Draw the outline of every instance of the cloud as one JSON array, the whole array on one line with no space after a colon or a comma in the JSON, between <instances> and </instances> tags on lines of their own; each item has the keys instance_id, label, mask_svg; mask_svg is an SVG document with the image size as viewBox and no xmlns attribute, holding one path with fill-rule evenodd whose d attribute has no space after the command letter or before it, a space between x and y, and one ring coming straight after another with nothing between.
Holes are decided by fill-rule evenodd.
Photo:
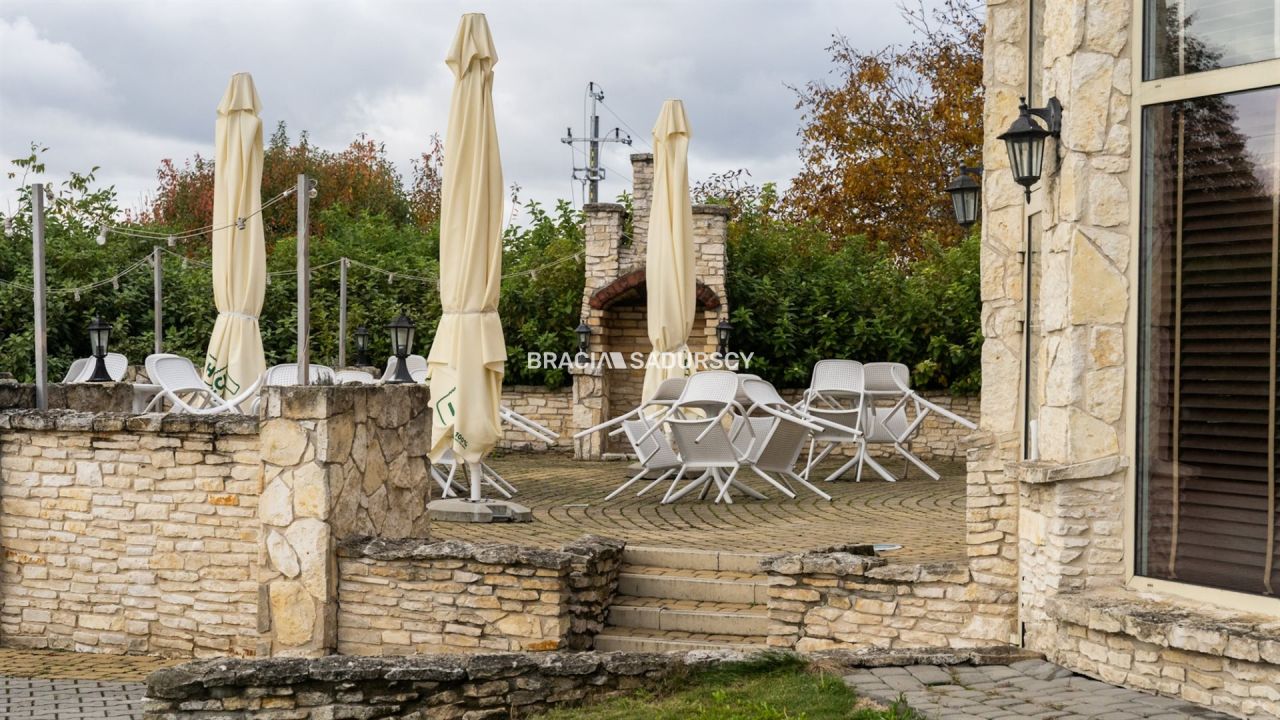
<instances>
[{"instance_id":1,"label":"cloud","mask_svg":"<svg viewBox=\"0 0 1280 720\"><path fill-rule=\"evenodd\" d=\"M51 146L51 173L102 166L99 177L120 190L122 203L133 205L152 188L160 159L212 153L214 108L232 72L252 71L264 102L263 118L268 128L285 121L293 134L304 128L323 146L339 150L361 131L382 142L405 174L434 131L443 134L452 78L442 61L462 12L477 10L487 13L501 60L495 68L495 99L506 180L524 187L523 196L549 203L570 194L570 150L559 141L568 126L582 134L585 83L597 81L607 93L601 129L632 129L634 146L606 146L604 162L612 170L600 193L607 199L629 187L629 152L647 150L649 130L665 97L683 97L692 122L691 171L694 178L739 167L748 167L757 181L786 180L798 169L796 130L800 119L791 87L827 76L830 37L844 28L855 45L872 48L909 38L893 0L730 0L603 3L574 0L455 2L314 0L165 2L161 0L102 0L92 3L8 0L0 10L0 150L7 159L22 155L31 139Z\"/></svg>"}]
</instances>

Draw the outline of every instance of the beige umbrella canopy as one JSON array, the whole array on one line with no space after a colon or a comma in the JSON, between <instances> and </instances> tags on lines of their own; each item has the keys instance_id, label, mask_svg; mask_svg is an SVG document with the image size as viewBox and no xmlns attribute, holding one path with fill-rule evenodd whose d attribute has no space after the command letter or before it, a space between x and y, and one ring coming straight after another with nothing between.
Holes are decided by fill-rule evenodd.
<instances>
[{"instance_id":1,"label":"beige umbrella canopy","mask_svg":"<svg viewBox=\"0 0 1280 720\"><path fill-rule=\"evenodd\" d=\"M652 132L654 155L654 175L648 232L646 265L647 327L653 350L646 368L642 397L649 399L665 379L687 375L688 340L694 322L695 278L692 213L689 189L687 154L691 132L682 101L673 99L665 101Z\"/></svg>"},{"instance_id":2,"label":"beige umbrella canopy","mask_svg":"<svg viewBox=\"0 0 1280 720\"><path fill-rule=\"evenodd\" d=\"M266 261L261 209L261 182L263 166L263 132L259 113L261 105L252 77L247 72L233 75L218 107L215 134L215 162L212 252L212 284L218 312L204 364L204 378L213 389L225 397L232 397L253 383L266 369L258 318L263 304L266 280Z\"/></svg>"},{"instance_id":3,"label":"beige umbrella canopy","mask_svg":"<svg viewBox=\"0 0 1280 720\"><path fill-rule=\"evenodd\" d=\"M501 437L499 406L506 351L498 310L502 257L503 182L492 97L493 66L498 59L484 14L468 14L463 16L446 62L455 76L445 143L441 215L439 291L443 312L428 356L433 423L431 458L439 460L449 448L463 461L477 464ZM479 479L472 477L472 499L478 499Z\"/></svg>"}]
</instances>

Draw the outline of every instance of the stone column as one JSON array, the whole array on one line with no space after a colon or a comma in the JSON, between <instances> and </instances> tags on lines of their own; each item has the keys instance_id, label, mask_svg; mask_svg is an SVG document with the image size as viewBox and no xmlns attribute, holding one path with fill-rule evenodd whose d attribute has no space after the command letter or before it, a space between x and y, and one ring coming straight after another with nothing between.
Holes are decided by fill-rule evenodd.
<instances>
[{"instance_id":1,"label":"stone column","mask_svg":"<svg viewBox=\"0 0 1280 720\"><path fill-rule=\"evenodd\" d=\"M631 241L624 250L623 267L627 270L644 267L646 254L649 217L651 208L654 167L653 155L648 153L631 154L633 181L633 229Z\"/></svg>"},{"instance_id":2,"label":"stone column","mask_svg":"<svg viewBox=\"0 0 1280 720\"><path fill-rule=\"evenodd\" d=\"M599 367L570 370L573 376L572 419L572 434L584 430L608 419L607 385L605 372ZM598 460L602 458L606 445L604 434L598 432L586 437L574 440L574 458L581 460L585 459Z\"/></svg>"},{"instance_id":3,"label":"stone column","mask_svg":"<svg viewBox=\"0 0 1280 720\"><path fill-rule=\"evenodd\" d=\"M336 649L337 580L334 549L338 541L352 535L372 535L387 538L424 537L429 533L425 509L431 486L425 455L430 435L428 389L420 385L394 386L343 386L267 387L263 392L265 411L261 428L262 490L258 513L262 524L259 606L260 655L315 657L331 653Z\"/></svg>"}]
</instances>

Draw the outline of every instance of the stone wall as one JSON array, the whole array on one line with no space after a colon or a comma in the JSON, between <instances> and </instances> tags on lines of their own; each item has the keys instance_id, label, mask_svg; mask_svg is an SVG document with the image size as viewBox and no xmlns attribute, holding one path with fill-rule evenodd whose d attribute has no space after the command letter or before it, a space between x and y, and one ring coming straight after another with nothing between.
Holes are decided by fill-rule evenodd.
<instances>
[{"instance_id":1,"label":"stone wall","mask_svg":"<svg viewBox=\"0 0 1280 720\"><path fill-rule=\"evenodd\" d=\"M425 510L431 487L424 438L431 432L426 386L354 386L265 387L263 397L266 418L261 429L262 485L261 515L264 558L259 577L263 599L259 607L260 655L322 655L337 647L338 577L334 550L337 539L358 534L374 534L388 539L427 535L429 523Z\"/></svg>"},{"instance_id":2,"label":"stone wall","mask_svg":"<svg viewBox=\"0 0 1280 720\"><path fill-rule=\"evenodd\" d=\"M128 382L109 382L105 383L51 383L46 386L46 399L48 410L63 410L70 409L85 412L130 412L133 408L133 384ZM36 405L35 384L22 384L9 380L0 382L0 410L11 409L34 409Z\"/></svg>"},{"instance_id":3,"label":"stone wall","mask_svg":"<svg viewBox=\"0 0 1280 720\"><path fill-rule=\"evenodd\" d=\"M964 563L889 564L868 546L850 546L806 553L778 556L763 563L769 579L769 646L805 652L835 648L875 648L970 647L1012 642L1016 634L1016 593L976 582Z\"/></svg>"},{"instance_id":4,"label":"stone wall","mask_svg":"<svg viewBox=\"0 0 1280 720\"><path fill-rule=\"evenodd\" d=\"M1226 612L1200 605L1191 613L1184 602L1174 604L1118 589L1059 595L1047 603L1046 611L1052 622L1037 625L1029 634L1029 646L1043 651L1048 659L1109 682L1177 697L1242 717L1280 717L1280 629L1271 617Z\"/></svg>"},{"instance_id":5,"label":"stone wall","mask_svg":"<svg viewBox=\"0 0 1280 720\"><path fill-rule=\"evenodd\" d=\"M0 573L0 645L111 653L145 653L172 657L252 655L256 638L259 482L258 427L257 418L105 414L69 412L0 411L0 541L4 555Z\"/></svg>"},{"instance_id":6,"label":"stone wall","mask_svg":"<svg viewBox=\"0 0 1280 720\"><path fill-rule=\"evenodd\" d=\"M600 628L615 588L622 543L587 536L559 552L506 545L408 539L393 541L362 537L344 541L339 549L338 626L338 653L353 655L399 655L436 652L539 651L587 647Z\"/></svg>"},{"instance_id":7,"label":"stone wall","mask_svg":"<svg viewBox=\"0 0 1280 720\"><path fill-rule=\"evenodd\" d=\"M651 653L582 653L435 655L384 658L335 656L316 659L219 660L201 661L158 671L147 678L146 720L217 720L244 716L298 720L393 717L481 719L528 717L562 705L575 705L642 688L657 690L663 681L713 666L750 660L751 656L731 652ZM899 667L918 664L957 665L1005 664L1035 657L1008 647L952 651L938 648L920 651L822 652L813 659L833 672L860 667Z\"/></svg>"},{"instance_id":8,"label":"stone wall","mask_svg":"<svg viewBox=\"0 0 1280 720\"><path fill-rule=\"evenodd\" d=\"M573 422L573 392L571 387L549 389L544 386L522 386L504 386L502 394L502 403L512 410L538 423L561 436L553 448L566 451L572 449L574 429ZM504 434L498 445L502 448L516 450L542 450L548 448L547 444L512 426L503 423Z\"/></svg>"}]
</instances>

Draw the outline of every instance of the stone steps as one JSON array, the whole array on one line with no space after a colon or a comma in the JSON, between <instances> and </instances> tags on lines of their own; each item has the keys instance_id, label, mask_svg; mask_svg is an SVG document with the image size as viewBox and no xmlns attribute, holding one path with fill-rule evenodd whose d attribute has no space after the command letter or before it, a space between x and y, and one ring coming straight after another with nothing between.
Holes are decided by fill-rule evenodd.
<instances>
[{"instance_id":1,"label":"stone steps","mask_svg":"<svg viewBox=\"0 0 1280 720\"><path fill-rule=\"evenodd\" d=\"M748 651L766 648L768 629L766 576L759 572L762 554L691 550L679 548L635 547L624 550L617 595L611 605L606 628L595 639L595 649L653 652L726 649Z\"/></svg>"},{"instance_id":2,"label":"stone steps","mask_svg":"<svg viewBox=\"0 0 1280 720\"><path fill-rule=\"evenodd\" d=\"M632 628L617 628L609 627L595 637L595 650L603 652L663 652L703 650L734 650L747 652L765 649L767 638L760 636L734 636Z\"/></svg>"}]
</instances>

